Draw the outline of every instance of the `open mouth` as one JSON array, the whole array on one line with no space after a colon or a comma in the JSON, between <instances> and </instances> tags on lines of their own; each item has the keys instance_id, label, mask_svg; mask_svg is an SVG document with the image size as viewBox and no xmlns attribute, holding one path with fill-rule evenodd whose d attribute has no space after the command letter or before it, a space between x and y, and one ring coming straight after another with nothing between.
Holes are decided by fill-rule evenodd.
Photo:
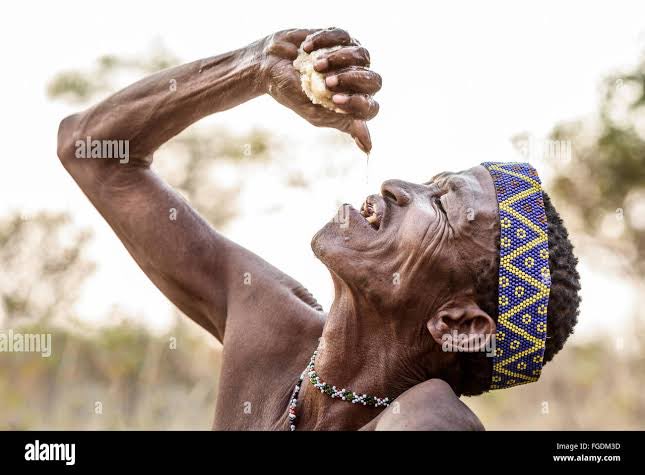
<instances>
[{"instance_id":1,"label":"open mouth","mask_svg":"<svg viewBox=\"0 0 645 475\"><path fill-rule=\"evenodd\" d=\"M376 199L374 194L366 198L361 207L360 213L366 220L373 229L379 230L382 222L384 206Z\"/></svg>"}]
</instances>

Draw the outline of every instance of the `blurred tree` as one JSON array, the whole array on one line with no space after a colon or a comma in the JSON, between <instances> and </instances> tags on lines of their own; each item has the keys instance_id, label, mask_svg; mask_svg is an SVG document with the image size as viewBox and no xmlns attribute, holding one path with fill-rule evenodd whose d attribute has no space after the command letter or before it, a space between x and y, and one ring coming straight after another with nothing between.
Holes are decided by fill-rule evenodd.
<instances>
[{"instance_id":1,"label":"blurred tree","mask_svg":"<svg viewBox=\"0 0 645 475\"><path fill-rule=\"evenodd\" d=\"M0 322L14 325L19 322L40 320L43 324L71 316L83 281L94 270L94 265L84 257L83 251L90 237L90 232L75 228L66 214L44 212L31 216L24 216L19 213L0 219L0 305Z\"/></svg>"},{"instance_id":2,"label":"blurred tree","mask_svg":"<svg viewBox=\"0 0 645 475\"><path fill-rule=\"evenodd\" d=\"M78 321L74 326L53 327L39 322L18 327L16 331L35 334L48 333L52 335L52 355L45 359L38 353L0 353L0 430L15 429L51 429L55 430L92 429L206 429L210 428L218 378L216 368L220 367L221 352L218 347L208 344L193 324L185 319L180 320L164 334L154 334L130 316L115 308L111 317L119 324L106 327L87 326Z\"/></svg>"},{"instance_id":3,"label":"blurred tree","mask_svg":"<svg viewBox=\"0 0 645 475\"><path fill-rule=\"evenodd\" d=\"M84 72L77 70L64 71L55 75L48 85L47 92L49 97L55 99L62 99L79 106L87 105L99 96L115 92L117 88L118 76L125 74L138 74L142 76L180 64L179 60L161 45L155 45L150 53L145 55L145 58L121 58L114 55L104 55L96 59L94 67L89 71Z\"/></svg>"},{"instance_id":4,"label":"blurred tree","mask_svg":"<svg viewBox=\"0 0 645 475\"><path fill-rule=\"evenodd\" d=\"M562 202L567 208L568 218L592 237L589 245L611 250L625 258L622 270L641 280L645 272L645 55L636 67L627 72L609 75L602 83L599 109L594 116L556 125L551 135L552 140L571 140L573 152L571 160L559 161L554 164L553 192L563 198Z\"/></svg>"}]
</instances>

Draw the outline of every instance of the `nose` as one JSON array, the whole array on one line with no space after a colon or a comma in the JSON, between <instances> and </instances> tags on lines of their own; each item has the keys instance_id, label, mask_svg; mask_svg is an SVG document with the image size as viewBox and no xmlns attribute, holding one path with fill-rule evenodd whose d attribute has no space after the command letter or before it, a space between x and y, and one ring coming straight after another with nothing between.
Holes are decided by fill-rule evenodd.
<instances>
[{"instance_id":1,"label":"nose","mask_svg":"<svg viewBox=\"0 0 645 475\"><path fill-rule=\"evenodd\" d=\"M410 203L411 199L411 184L401 180L386 180L381 187L381 195L385 198L395 202L398 206L404 206Z\"/></svg>"}]
</instances>

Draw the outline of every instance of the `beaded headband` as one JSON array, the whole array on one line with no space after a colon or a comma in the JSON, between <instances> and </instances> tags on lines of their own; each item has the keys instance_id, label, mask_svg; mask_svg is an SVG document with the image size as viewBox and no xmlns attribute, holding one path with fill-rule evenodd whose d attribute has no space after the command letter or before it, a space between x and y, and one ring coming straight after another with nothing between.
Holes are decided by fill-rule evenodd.
<instances>
[{"instance_id":1,"label":"beaded headband","mask_svg":"<svg viewBox=\"0 0 645 475\"><path fill-rule=\"evenodd\" d=\"M490 389L501 389L537 381L542 369L547 327L547 312L550 288L549 254L546 216L544 206L540 179L535 169L527 163L483 162L483 166L489 171L495 186L499 208L500 224L500 260L498 286L498 317L495 341L496 345Z\"/></svg>"}]
</instances>

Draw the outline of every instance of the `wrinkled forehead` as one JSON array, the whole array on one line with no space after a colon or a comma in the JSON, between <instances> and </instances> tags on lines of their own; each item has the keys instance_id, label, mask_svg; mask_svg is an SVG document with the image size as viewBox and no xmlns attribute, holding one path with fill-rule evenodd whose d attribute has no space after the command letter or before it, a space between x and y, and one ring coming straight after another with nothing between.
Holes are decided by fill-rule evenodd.
<instances>
[{"instance_id":1,"label":"wrinkled forehead","mask_svg":"<svg viewBox=\"0 0 645 475\"><path fill-rule=\"evenodd\" d=\"M487 189L493 194L495 194L494 184L489 172L483 165L478 165L462 171L452 172L454 171L444 171L433 176L427 183L427 184L441 180L460 182L467 184L474 185L476 184L483 189Z\"/></svg>"}]
</instances>

